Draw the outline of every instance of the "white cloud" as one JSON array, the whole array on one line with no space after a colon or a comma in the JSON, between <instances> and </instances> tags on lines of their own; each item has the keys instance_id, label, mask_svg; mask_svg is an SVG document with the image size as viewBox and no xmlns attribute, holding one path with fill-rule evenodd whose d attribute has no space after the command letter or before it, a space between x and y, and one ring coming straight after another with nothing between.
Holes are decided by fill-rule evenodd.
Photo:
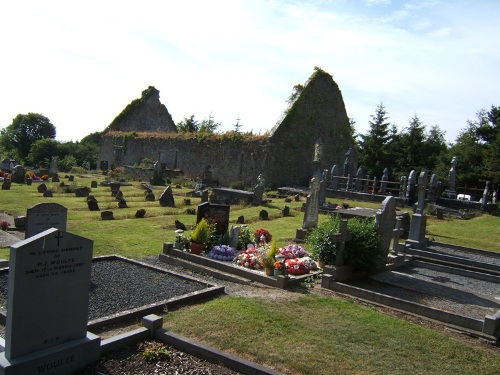
<instances>
[{"instance_id":1,"label":"white cloud","mask_svg":"<svg viewBox=\"0 0 500 375\"><path fill-rule=\"evenodd\" d=\"M498 3L457 1L451 4L441 1L416 2L364 1L358 4L342 0L301 2L283 1L215 1L164 2L151 0L142 2L116 1L75 3L63 1L22 1L0 4L0 34L6 36L0 47L4 57L0 62L0 127L8 125L18 113L39 112L50 118L56 126L59 140L80 139L91 132L103 130L124 107L151 84L160 90L161 99L177 122L194 113L199 120L211 113L230 130L239 115L245 130L265 131L270 129L286 107L286 100L294 84L304 82L318 65L333 75L342 92L349 116L355 117L359 131L364 132L377 105L383 100L391 119L402 129L416 112L427 125L439 124L452 140L478 109L494 104L500 90L494 78L499 76L499 52L494 48L500 27L494 18L500 7Z\"/></svg>"}]
</instances>

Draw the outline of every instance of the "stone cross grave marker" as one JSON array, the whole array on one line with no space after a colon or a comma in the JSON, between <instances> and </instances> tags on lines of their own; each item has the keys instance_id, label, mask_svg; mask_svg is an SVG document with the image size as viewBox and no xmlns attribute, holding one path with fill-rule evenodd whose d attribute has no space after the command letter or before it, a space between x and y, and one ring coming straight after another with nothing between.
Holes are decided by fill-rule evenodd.
<instances>
[{"instance_id":1,"label":"stone cross grave marker","mask_svg":"<svg viewBox=\"0 0 500 375\"><path fill-rule=\"evenodd\" d=\"M26 220L26 228L25 237L28 238L51 228L56 228L62 230L66 230L67 220L67 208L57 203L40 203L27 209Z\"/></svg>"},{"instance_id":2,"label":"stone cross grave marker","mask_svg":"<svg viewBox=\"0 0 500 375\"><path fill-rule=\"evenodd\" d=\"M302 227L304 229L310 229L316 226L318 222L319 210L319 191L320 185L318 177L312 177L310 184L310 193L307 197L305 209L304 219Z\"/></svg>"},{"instance_id":3,"label":"stone cross grave marker","mask_svg":"<svg viewBox=\"0 0 500 375\"><path fill-rule=\"evenodd\" d=\"M55 228L51 228L10 247L10 264L8 286L6 328L4 352L0 353L0 373L19 374L66 374L98 359L100 354L100 338L87 332L88 308L93 244L91 240Z\"/></svg>"},{"instance_id":4,"label":"stone cross grave marker","mask_svg":"<svg viewBox=\"0 0 500 375\"><path fill-rule=\"evenodd\" d=\"M352 240L352 235L348 231L348 226L347 228L348 220L343 219L340 223L340 232L331 236L333 242L338 244L337 247L337 251L335 263L336 268L344 265L344 260L343 255L345 247L345 242Z\"/></svg>"}]
</instances>

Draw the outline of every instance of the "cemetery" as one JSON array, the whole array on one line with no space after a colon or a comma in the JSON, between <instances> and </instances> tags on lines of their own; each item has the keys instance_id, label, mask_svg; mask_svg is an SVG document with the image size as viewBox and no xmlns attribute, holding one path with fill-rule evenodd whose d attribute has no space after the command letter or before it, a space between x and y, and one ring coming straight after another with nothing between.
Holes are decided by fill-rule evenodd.
<instances>
[{"instance_id":1,"label":"cemetery","mask_svg":"<svg viewBox=\"0 0 500 375\"><path fill-rule=\"evenodd\" d=\"M48 169L31 170L7 158L1 162L0 263L0 374L44 373L49 374L84 373L107 357L138 346L145 357L180 350L222 366L213 373L279 374L286 373L358 373L362 367L368 373L456 373L458 369L465 372L494 373L498 370L500 330L500 253L498 249L498 189L486 181L484 191L467 191L456 184L460 161L454 156L448 176L429 175L427 169L411 170L397 181L390 181L387 167L381 176L367 176L358 164L340 90L330 75L318 68L267 137L255 137L247 142L226 139L178 137L167 109L159 101L159 91L150 86L133 106L128 106L103 133L98 170L67 174L59 173L54 157ZM134 357L141 365L128 361L129 366L147 365L146 358ZM153 160L151 168L137 168L146 159ZM162 120L141 122L143 116ZM235 181L247 189L228 186Z\"/></svg>"},{"instance_id":2,"label":"cemetery","mask_svg":"<svg viewBox=\"0 0 500 375\"><path fill-rule=\"evenodd\" d=\"M277 273L266 275L263 268L253 268L211 256L208 251L196 256L184 247L196 223L208 218L212 220L216 231L231 233L246 231L250 242L257 240L253 236L257 231L263 240L277 231L275 222L293 218L297 226L284 237L292 242L305 233L306 239L294 246L296 253L312 251L306 236L322 225L333 212L320 210L320 184L313 178L308 189L304 187L298 199L293 193L264 193L260 206L247 202L240 204L219 204L220 200L208 201L192 195L191 190L178 186L170 186L174 205L165 206L157 199L148 202L144 193L151 192L159 196L164 187L134 183L109 183L103 175L75 176L70 184L76 188L88 186L89 192L102 207L97 213L87 207L87 197L80 197L54 183L47 184L54 194L50 199L29 184L12 186L27 191L27 200L33 203L26 211L26 215L15 218L5 232L10 238L12 250L26 243L29 248L48 232L72 236L69 232L82 226L82 220L89 223L89 229L102 224L102 209L116 213L110 225L124 223L135 226L142 219L158 224L155 231L162 233L154 242L163 247L156 246L157 260L155 264L121 256L119 250L93 250L92 271L85 323L86 331L81 330L68 341L65 357L76 366L83 366L75 359L82 347L93 346L99 339L93 332L104 326L161 313L165 308L174 309L179 305L210 299L225 293L220 281L249 286L256 283L274 288L294 290L316 279L316 288L322 288L439 321L484 339L498 340L500 306L497 299L500 274L500 255L494 253L431 241L425 235L426 215L422 201L428 179L424 170L416 183L416 204L414 208L396 207L398 199L389 195L380 203L367 203L376 214L369 216L387 233L382 235L387 261L379 271L363 278L342 259L349 259L349 242L353 239L346 218L364 217L359 208L334 204L327 191L324 203L337 209L340 224L331 240L336 241L334 259L320 268L311 265L303 274ZM132 280L137 280L131 287L140 297L136 302L112 289L110 295L97 286L111 275L121 278L109 282L124 286ZM61 277L67 277L75 264L84 263L70 257L55 266ZM10 255L0 276L7 304L7 281L14 256ZM100 342L101 354L120 346L120 339L113 337ZM151 335L146 327L121 339L130 342ZM186 231L175 229L174 223L163 225L158 220L166 220L169 216L187 224ZM38 281L54 269L38 268L30 271ZM292 248L280 239L277 253L292 254ZM215 282L209 285L191 273L209 275ZM258 221L262 206L271 213L267 221ZM1 318L4 325L9 326L9 315L4 304ZM405 218L398 211L411 216L410 228L401 228ZM117 194L128 201L129 207L120 209ZM282 216L282 203L291 206L289 216ZM34 356L33 363L57 363ZM15 362L17 353L7 353L6 361ZM140 220L136 215L140 209L146 211ZM97 354L89 355L87 359L90 363ZM196 215L186 213L192 206ZM195 287L180 284L171 277ZM456 288L457 284L467 285L467 288ZM443 299L447 300L446 309L442 307ZM167 273L162 265L172 268ZM180 289L172 291L172 284ZM13 344L7 342L7 331L5 347ZM180 234L185 240L178 241ZM29 362L18 366L29 366Z\"/></svg>"}]
</instances>

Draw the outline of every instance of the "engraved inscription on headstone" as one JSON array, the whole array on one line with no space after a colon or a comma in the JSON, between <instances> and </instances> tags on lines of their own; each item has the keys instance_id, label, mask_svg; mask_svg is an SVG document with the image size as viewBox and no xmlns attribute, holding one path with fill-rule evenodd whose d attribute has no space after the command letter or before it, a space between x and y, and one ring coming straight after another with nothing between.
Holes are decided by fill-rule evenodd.
<instances>
[{"instance_id":1,"label":"engraved inscription on headstone","mask_svg":"<svg viewBox=\"0 0 500 375\"><path fill-rule=\"evenodd\" d=\"M28 238L51 228L56 228L62 230L66 230L67 218L67 208L57 203L41 203L27 209L26 220L26 232L25 237Z\"/></svg>"}]
</instances>

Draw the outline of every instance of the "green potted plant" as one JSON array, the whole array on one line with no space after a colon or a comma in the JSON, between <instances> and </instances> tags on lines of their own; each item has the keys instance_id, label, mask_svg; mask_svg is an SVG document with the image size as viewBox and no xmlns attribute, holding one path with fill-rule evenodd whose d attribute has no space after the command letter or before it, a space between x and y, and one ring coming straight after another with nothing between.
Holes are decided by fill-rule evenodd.
<instances>
[{"instance_id":1,"label":"green potted plant","mask_svg":"<svg viewBox=\"0 0 500 375\"><path fill-rule=\"evenodd\" d=\"M276 262L275 257L279 252L276 245L276 241L274 240L273 240L269 248L263 255L261 260L266 274L268 276L274 276L275 260Z\"/></svg>"},{"instance_id":2,"label":"green potted plant","mask_svg":"<svg viewBox=\"0 0 500 375\"><path fill-rule=\"evenodd\" d=\"M212 230L209 223L206 219L201 219L197 224L190 238L190 247L191 253L197 254L201 254L204 249L205 249L209 242Z\"/></svg>"},{"instance_id":3,"label":"green potted plant","mask_svg":"<svg viewBox=\"0 0 500 375\"><path fill-rule=\"evenodd\" d=\"M332 215L327 221L313 228L307 237L306 242L310 253L313 258L318 261L320 269L326 264L334 264L337 250L336 244L332 241L331 236L340 230L340 217Z\"/></svg>"}]
</instances>

